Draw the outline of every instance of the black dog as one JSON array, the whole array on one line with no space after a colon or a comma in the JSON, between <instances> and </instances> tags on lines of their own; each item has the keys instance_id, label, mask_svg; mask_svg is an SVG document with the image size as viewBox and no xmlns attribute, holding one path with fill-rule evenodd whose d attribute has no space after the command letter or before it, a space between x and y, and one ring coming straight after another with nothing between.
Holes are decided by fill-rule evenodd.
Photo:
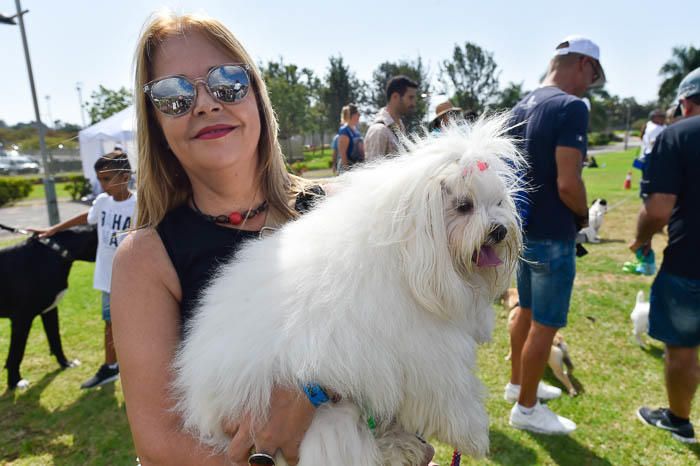
<instances>
[{"instance_id":1,"label":"black dog","mask_svg":"<svg viewBox=\"0 0 700 466\"><path fill-rule=\"evenodd\" d=\"M58 302L68 287L68 276L74 260L95 261L97 242L96 228L89 226L81 226L62 231L48 238L38 238L34 236L17 245L0 250L0 317L11 319L11 336L9 353L5 365L8 371L8 388L12 390L22 381L22 385L27 384L20 376L20 367L32 322L37 315L41 315L43 326L48 339L50 350L62 368L72 367L74 362L67 359L63 352L59 331L58 310Z\"/></svg>"}]
</instances>

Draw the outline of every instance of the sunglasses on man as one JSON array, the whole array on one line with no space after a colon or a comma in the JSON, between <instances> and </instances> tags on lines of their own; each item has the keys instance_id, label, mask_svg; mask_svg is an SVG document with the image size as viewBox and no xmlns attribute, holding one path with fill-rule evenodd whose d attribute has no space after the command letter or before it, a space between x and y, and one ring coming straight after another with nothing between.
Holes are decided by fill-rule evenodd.
<instances>
[{"instance_id":1,"label":"sunglasses on man","mask_svg":"<svg viewBox=\"0 0 700 466\"><path fill-rule=\"evenodd\" d=\"M223 64L211 68L205 77L192 80L182 75L171 75L154 80L144 85L143 90L150 99L155 108L163 114L172 117L178 117L187 114L193 107L197 98L198 88L197 83L201 82L212 97L223 104L236 104L241 102L247 95L250 85L250 80L248 72L250 66L246 64Z\"/></svg>"}]
</instances>

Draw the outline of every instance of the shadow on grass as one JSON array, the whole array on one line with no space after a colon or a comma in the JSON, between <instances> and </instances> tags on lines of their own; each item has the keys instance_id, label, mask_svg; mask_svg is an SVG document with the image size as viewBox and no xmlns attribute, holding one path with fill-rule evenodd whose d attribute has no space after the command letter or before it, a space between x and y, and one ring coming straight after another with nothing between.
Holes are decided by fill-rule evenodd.
<instances>
[{"instance_id":1,"label":"shadow on grass","mask_svg":"<svg viewBox=\"0 0 700 466\"><path fill-rule=\"evenodd\" d=\"M538 464L536 452L532 449L523 445L500 431L492 429L490 432L490 448L489 459L495 463L505 465L533 465Z\"/></svg>"},{"instance_id":2,"label":"shadow on grass","mask_svg":"<svg viewBox=\"0 0 700 466\"><path fill-rule=\"evenodd\" d=\"M600 457L570 436L553 436L533 433L526 431L528 435L544 449L546 450L554 463L561 465L612 465L612 463L606 459Z\"/></svg>"},{"instance_id":3,"label":"shadow on grass","mask_svg":"<svg viewBox=\"0 0 700 466\"><path fill-rule=\"evenodd\" d=\"M71 403L55 409L49 409L41 402L42 394L61 370L57 369L31 385L25 392L3 395L0 399L0 429L3 433L0 443L0 465L25 457L46 455L50 457L55 465L64 466L79 464L134 464L135 454L129 453L123 444L132 442L125 411L118 404L113 383L96 389L80 391L80 396Z\"/></svg>"},{"instance_id":4,"label":"shadow on grass","mask_svg":"<svg viewBox=\"0 0 700 466\"><path fill-rule=\"evenodd\" d=\"M642 351L648 355L663 360L664 356L664 349L661 347L656 346L648 344L647 347L641 348Z\"/></svg>"},{"instance_id":5,"label":"shadow on grass","mask_svg":"<svg viewBox=\"0 0 700 466\"><path fill-rule=\"evenodd\" d=\"M597 243L586 243L589 244L598 244L617 243L625 243L627 242L623 239L602 238L601 238L599 242Z\"/></svg>"},{"instance_id":6,"label":"shadow on grass","mask_svg":"<svg viewBox=\"0 0 700 466\"><path fill-rule=\"evenodd\" d=\"M554 375L554 374L549 367L547 367L543 376L543 381L558 388L562 389L562 396L569 396L566 388ZM573 370L568 375L571 382L577 392L577 396L583 395L586 391L584 386L576 376Z\"/></svg>"},{"instance_id":7,"label":"shadow on grass","mask_svg":"<svg viewBox=\"0 0 700 466\"><path fill-rule=\"evenodd\" d=\"M696 443L697 444L687 444L688 449L700 460L700 444Z\"/></svg>"}]
</instances>

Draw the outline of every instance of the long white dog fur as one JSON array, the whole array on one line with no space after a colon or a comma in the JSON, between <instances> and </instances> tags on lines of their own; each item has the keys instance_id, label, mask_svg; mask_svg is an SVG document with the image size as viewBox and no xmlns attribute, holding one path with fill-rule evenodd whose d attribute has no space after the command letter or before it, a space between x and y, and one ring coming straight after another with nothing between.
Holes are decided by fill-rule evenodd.
<instances>
[{"instance_id":1,"label":"long white dog fur","mask_svg":"<svg viewBox=\"0 0 700 466\"><path fill-rule=\"evenodd\" d=\"M202 297L175 362L176 379L173 387L185 428L209 445L223 450L231 439L222 430L223 422L250 414L257 420L266 417L271 391L274 385L297 386L312 381L341 395L343 401L321 405L301 445L300 466L337 465L420 464L423 449L415 434L438 439L476 457L488 453L488 416L484 407L485 389L476 376L477 345L490 339L494 321L491 303L508 286L521 246L520 224L512 198L519 181L514 173L523 162L511 139L506 136L507 114L468 125L452 125L442 134L405 142L408 148L403 155L351 171L338 179L338 191L321 200L313 210L264 239L248 243L229 263L223 266ZM495 226L503 225L508 233L500 242L492 238ZM375 433L366 425L369 414L379 421ZM287 464L278 453L277 466ZM496 253L503 263L495 267Z\"/></svg>"}]
</instances>

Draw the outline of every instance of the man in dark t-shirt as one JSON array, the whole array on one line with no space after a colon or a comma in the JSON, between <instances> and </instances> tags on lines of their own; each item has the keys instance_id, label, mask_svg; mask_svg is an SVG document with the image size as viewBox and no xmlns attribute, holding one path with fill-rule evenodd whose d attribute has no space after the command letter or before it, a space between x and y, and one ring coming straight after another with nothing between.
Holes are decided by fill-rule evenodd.
<instances>
[{"instance_id":1,"label":"man in dark t-shirt","mask_svg":"<svg viewBox=\"0 0 700 466\"><path fill-rule=\"evenodd\" d=\"M587 222L588 212L585 187L581 175L587 144L588 108L580 98L590 87L602 85L606 79L599 61L599 47L590 40L582 37L570 36L558 45L542 87L530 93L514 108L513 135L521 140L528 166L523 176L527 185L526 202L518 202L524 228L524 252L518 267L517 280L520 308L510 328L511 342L511 378L505 389L504 399L514 403L509 423L516 428L551 434L567 434L576 429L576 423L557 415L546 406L539 403L538 399L548 400L561 396L561 390L541 382L553 339L558 329L566 325L575 272L575 239L578 229Z\"/></svg>"},{"instance_id":2,"label":"man in dark t-shirt","mask_svg":"<svg viewBox=\"0 0 700 466\"><path fill-rule=\"evenodd\" d=\"M641 407L637 414L640 419L650 425L670 431L673 437L685 443L696 443L694 430L689 418L693 398L698 385L698 349L700 339L700 67L682 79L678 93L678 106L684 118L666 128L657 138L652 151L647 157L641 186L644 204L639 214L636 237L630 245L632 251L650 249L653 234L668 224L668 242L660 269L651 289L649 324L649 335L666 344L665 371L669 407L656 409Z\"/></svg>"}]
</instances>

